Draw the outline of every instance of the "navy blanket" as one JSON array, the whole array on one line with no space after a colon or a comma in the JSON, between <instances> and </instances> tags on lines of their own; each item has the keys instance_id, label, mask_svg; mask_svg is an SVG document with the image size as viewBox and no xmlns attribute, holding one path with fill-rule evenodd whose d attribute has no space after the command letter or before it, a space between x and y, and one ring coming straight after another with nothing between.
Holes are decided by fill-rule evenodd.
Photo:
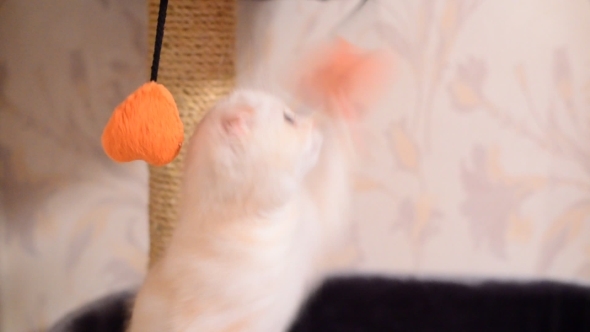
<instances>
[{"instance_id":1,"label":"navy blanket","mask_svg":"<svg viewBox=\"0 0 590 332\"><path fill-rule=\"evenodd\" d=\"M502 282L486 282L473 285L434 281L402 280L374 277L349 277L330 279L311 296L292 327L290 332L369 332L373 331L400 332L468 332L472 331L483 332L532 332L553 331L590 332L590 288L551 282L512 283ZM128 309L133 297L134 292L123 292L106 297L77 310L60 321L50 332L123 332L128 316Z\"/></svg>"}]
</instances>

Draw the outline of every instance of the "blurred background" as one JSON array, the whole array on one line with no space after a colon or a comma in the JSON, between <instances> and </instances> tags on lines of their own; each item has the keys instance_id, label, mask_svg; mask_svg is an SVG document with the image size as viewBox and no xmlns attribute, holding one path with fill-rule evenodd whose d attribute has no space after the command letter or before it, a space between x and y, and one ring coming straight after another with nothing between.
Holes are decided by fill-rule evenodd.
<instances>
[{"instance_id":1,"label":"blurred background","mask_svg":"<svg viewBox=\"0 0 590 332\"><path fill-rule=\"evenodd\" d=\"M354 245L344 255L353 262L353 272L448 278L546 279L590 284L590 0L369 0L360 8L358 0L332 0L254 1L240 0L238 15L238 84L258 83L279 69L285 58L320 39L340 35L364 47L389 47L397 56L398 77L385 102L364 122L365 158L356 180ZM42 331L70 310L98 296L139 285L146 269L148 245L148 170L144 163L115 164L103 154L99 137L114 107L146 80L152 42L147 40L147 5L145 0L0 0L0 331Z\"/></svg>"}]
</instances>

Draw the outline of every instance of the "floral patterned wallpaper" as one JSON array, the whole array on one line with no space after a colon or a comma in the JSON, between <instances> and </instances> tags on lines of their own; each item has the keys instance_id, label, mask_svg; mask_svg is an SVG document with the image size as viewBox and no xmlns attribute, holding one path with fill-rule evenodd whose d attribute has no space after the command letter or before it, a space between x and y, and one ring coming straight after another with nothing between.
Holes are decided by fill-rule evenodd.
<instances>
[{"instance_id":1,"label":"floral patterned wallpaper","mask_svg":"<svg viewBox=\"0 0 590 332\"><path fill-rule=\"evenodd\" d=\"M271 86L287 59L320 39L339 34L365 47L388 47L396 53L399 76L386 101L363 123L364 162L358 171L353 245L348 253L356 271L450 277L539 278L590 284L590 2L586 0L371 0L359 8L359 0L320 1L239 1L238 83ZM138 284L143 276L147 257L147 169L141 162L117 166L102 154L99 137L113 107L145 80L147 52L145 2L141 0L55 0L48 2L25 0L0 0L0 301L0 331L41 331L67 312L95 297Z\"/></svg>"}]
</instances>

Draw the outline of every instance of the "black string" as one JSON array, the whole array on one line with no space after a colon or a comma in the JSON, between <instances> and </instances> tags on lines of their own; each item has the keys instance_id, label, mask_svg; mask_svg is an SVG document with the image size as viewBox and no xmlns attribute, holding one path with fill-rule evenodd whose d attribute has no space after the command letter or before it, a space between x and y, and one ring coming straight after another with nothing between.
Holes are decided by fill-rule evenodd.
<instances>
[{"instance_id":1,"label":"black string","mask_svg":"<svg viewBox=\"0 0 590 332\"><path fill-rule=\"evenodd\" d=\"M157 81L160 57L164 33L164 27L166 16L168 0L161 0L160 3L158 15L156 34L155 41L153 57L151 69L150 80L153 81Z\"/></svg>"}]
</instances>

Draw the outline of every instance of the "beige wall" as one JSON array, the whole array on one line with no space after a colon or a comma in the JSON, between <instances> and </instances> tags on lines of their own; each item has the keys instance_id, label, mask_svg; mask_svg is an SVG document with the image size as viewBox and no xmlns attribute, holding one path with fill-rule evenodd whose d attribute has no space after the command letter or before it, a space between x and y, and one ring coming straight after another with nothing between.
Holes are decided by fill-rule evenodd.
<instances>
[{"instance_id":1,"label":"beige wall","mask_svg":"<svg viewBox=\"0 0 590 332\"><path fill-rule=\"evenodd\" d=\"M385 103L364 122L365 162L359 171L355 204L355 262L358 270L408 274L458 276L489 276L505 278L543 278L590 283L590 2L583 0L508 0L372 1L351 20L340 24L357 1L340 0L324 3L309 1L241 2L238 64L240 84L273 84L269 78L289 56L314 41L338 33L364 46L386 46L397 52L398 79ZM0 185L4 207L0 214L1 331L37 331L81 303L105 293L139 283L144 272L147 248L147 171L143 164L114 165L103 156L99 143L100 132L113 107L144 80L146 45L145 1L94 0L90 1L54 0L50 2L0 0Z\"/></svg>"}]
</instances>

